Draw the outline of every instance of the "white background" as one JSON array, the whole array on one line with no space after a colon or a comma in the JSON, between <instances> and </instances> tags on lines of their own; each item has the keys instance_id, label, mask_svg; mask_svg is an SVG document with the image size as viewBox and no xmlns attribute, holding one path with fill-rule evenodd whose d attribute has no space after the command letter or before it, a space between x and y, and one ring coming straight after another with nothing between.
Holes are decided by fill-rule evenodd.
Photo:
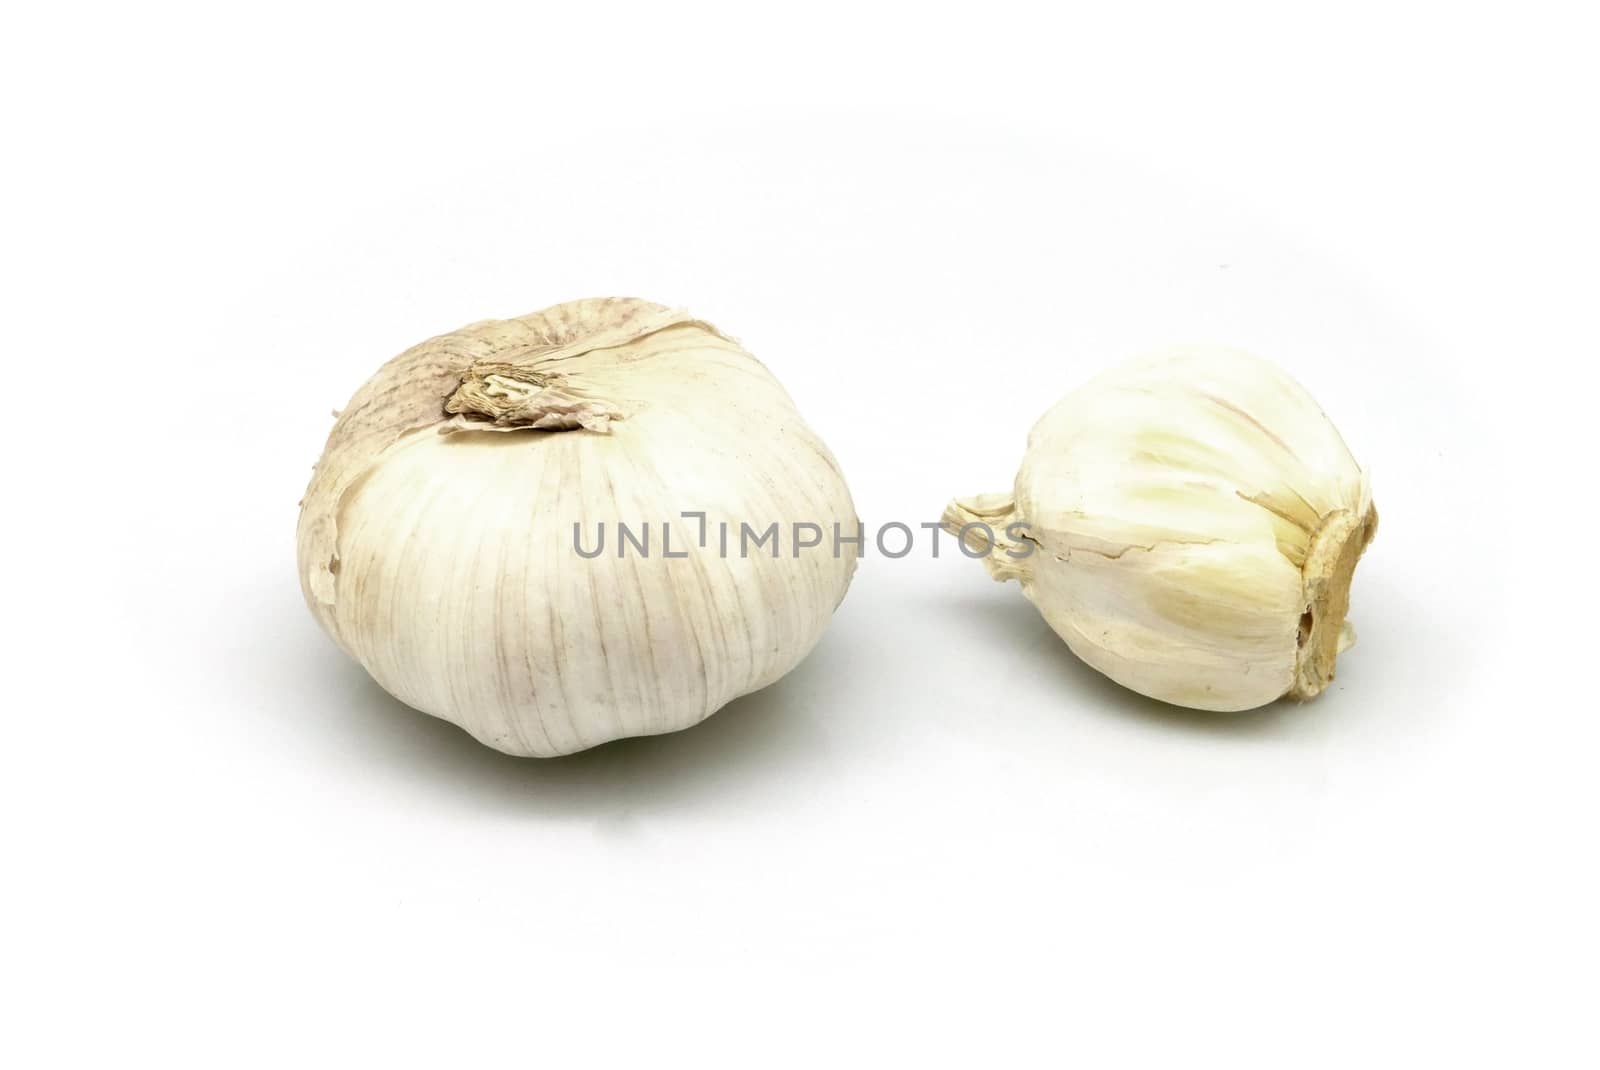
<instances>
[{"instance_id":1,"label":"white background","mask_svg":"<svg viewBox=\"0 0 1600 1070\"><path fill-rule=\"evenodd\" d=\"M1592 508L1597 212L1595 33L1578 5L1346 4L1218 4L608 7L71 6L9 16L0 75L9 551L1 1048L9 1065L727 1064L1200 1065L1594 1065L1596 980ZM1233 343L1275 358L1312 389L1373 475L1383 526L1353 592L1359 643L1322 699L1233 717L1184 713L1126 693L1077 663L1020 596L959 556L867 559L822 645L796 673L690 731L547 762L506 758L386 697L316 629L294 581L294 509L335 409L389 355L462 323L605 293L682 304L734 334L773 369L841 461L866 522L934 520L950 495L1008 488L1029 426L1050 402L1112 361L1179 340Z\"/></svg>"}]
</instances>

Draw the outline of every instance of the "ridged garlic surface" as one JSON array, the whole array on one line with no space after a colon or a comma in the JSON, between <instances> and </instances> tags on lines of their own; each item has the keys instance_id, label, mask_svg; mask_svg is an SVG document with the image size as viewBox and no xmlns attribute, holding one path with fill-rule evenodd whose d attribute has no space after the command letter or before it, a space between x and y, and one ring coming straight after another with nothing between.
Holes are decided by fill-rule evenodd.
<instances>
[{"instance_id":1,"label":"ridged garlic surface","mask_svg":"<svg viewBox=\"0 0 1600 1070\"><path fill-rule=\"evenodd\" d=\"M480 322L420 344L383 365L338 416L301 507L297 559L305 599L325 631L387 691L410 706L455 723L492 748L516 755L561 756L614 739L686 729L737 697L774 683L815 646L845 592L858 559L853 547L747 553L720 545L717 525L813 523L856 531L854 504L835 460L767 369L731 339L684 313L636 299L576 301L515 319ZM648 555L616 541L623 524L650 540ZM597 535L609 527L603 552L590 559Z\"/></svg>"},{"instance_id":2,"label":"ridged garlic surface","mask_svg":"<svg viewBox=\"0 0 1600 1070\"><path fill-rule=\"evenodd\" d=\"M1354 640L1346 620L1351 576L1378 523L1367 476L1309 393L1273 364L1240 351L1214 347L1186 347L1139 359L1101 375L1059 402L1032 429L1013 493L957 499L946 510L943 525L979 552L996 580L1018 579L1025 594L1076 655L1113 680L1147 696L1198 710L1235 711L1262 706L1284 696L1312 699L1332 681L1337 655Z\"/></svg>"}]
</instances>

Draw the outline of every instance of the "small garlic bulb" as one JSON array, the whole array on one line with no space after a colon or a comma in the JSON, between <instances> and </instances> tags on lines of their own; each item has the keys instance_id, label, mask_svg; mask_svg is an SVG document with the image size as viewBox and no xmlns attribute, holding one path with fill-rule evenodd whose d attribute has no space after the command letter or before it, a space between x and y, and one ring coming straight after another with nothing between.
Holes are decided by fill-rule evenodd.
<instances>
[{"instance_id":1,"label":"small garlic bulb","mask_svg":"<svg viewBox=\"0 0 1600 1070\"><path fill-rule=\"evenodd\" d=\"M1312 699L1332 681L1336 657L1354 640L1345 620L1352 574L1377 525L1369 483L1334 427L1306 391L1274 365L1239 351L1193 346L1138 360L1096 378L1055 405L1033 428L1013 493L952 501L942 521L1000 580L1019 579L1024 593L1076 655L1113 680L1147 696L1199 710L1234 711L1258 707L1284 696Z\"/></svg>"},{"instance_id":2,"label":"small garlic bulb","mask_svg":"<svg viewBox=\"0 0 1600 1070\"><path fill-rule=\"evenodd\" d=\"M385 364L357 393L335 424L301 507L297 560L305 598L323 629L389 693L417 709L456 723L490 747L519 756L559 756L620 738L689 728L738 696L766 687L794 668L816 644L848 586L859 552L852 544L789 545L789 529L798 522L857 533L853 502L835 460L764 366L718 330L681 312L633 299L592 299L509 320L480 322L422 343ZM741 524L763 535L776 523L780 541L741 545Z\"/></svg>"}]
</instances>

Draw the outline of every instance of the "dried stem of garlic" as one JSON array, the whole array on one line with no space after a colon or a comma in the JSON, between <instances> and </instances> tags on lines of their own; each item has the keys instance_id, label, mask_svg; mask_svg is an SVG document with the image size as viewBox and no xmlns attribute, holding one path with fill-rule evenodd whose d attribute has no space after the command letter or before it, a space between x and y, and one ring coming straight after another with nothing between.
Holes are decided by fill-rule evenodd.
<instances>
[{"instance_id":1,"label":"dried stem of garlic","mask_svg":"<svg viewBox=\"0 0 1600 1070\"><path fill-rule=\"evenodd\" d=\"M1064 398L1035 425L1012 493L953 500L943 522L975 550L992 549L983 559L996 580L1018 579L1025 594L1078 657L1124 686L1154 698L1200 710L1233 711L1258 707L1285 696L1309 700L1333 680L1336 658L1354 639L1346 620L1353 569L1378 525L1368 479L1335 429L1305 390L1269 362L1228 349L1192 347L1159 354L1112 370ZM998 535L999 546L984 546L989 531L1018 530L1025 526L1026 555Z\"/></svg>"},{"instance_id":2,"label":"dried stem of garlic","mask_svg":"<svg viewBox=\"0 0 1600 1070\"><path fill-rule=\"evenodd\" d=\"M679 311L633 299L593 299L509 320L480 322L423 343L388 362L359 390L335 423L302 505L298 535L299 572L306 600L325 631L390 693L420 710L454 722L491 747L516 755L562 755L620 737L668 732L690 726L739 696L771 684L799 663L819 639L851 579L858 553L731 553L704 536L720 522L857 524L852 500L835 460L764 366L718 330ZM578 552L578 534L608 525L670 533L671 544L591 555Z\"/></svg>"}]
</instances>

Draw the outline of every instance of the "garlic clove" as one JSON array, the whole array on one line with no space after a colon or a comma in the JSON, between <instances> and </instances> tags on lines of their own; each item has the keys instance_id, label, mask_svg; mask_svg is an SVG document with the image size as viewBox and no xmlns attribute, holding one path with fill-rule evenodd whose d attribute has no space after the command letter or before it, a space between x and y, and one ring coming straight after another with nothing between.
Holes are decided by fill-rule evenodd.
<instances>
[{"instance_id":1,"label":"garlic clove","mask_svg":"<svg viewBox=\"0 0 1600 1070\"><path fill-rule=\"evenodd\" d=\"M959 499L946 510L944 525L952 532L980 517L995 528L1021 523L1037 552L1023 559L993 554L984 560L996 580L1019 579L1025 593L1074 652L1098 670L1140 693L1193 708L1222 711L1254 708L1284 696L1312 698L1329 684L1344 637L1350 580L1376 525L1368 480L1331 424L1306 391L1269 362L1222 347L1186 347L1148 356L1105 373L1063 399L1034 426L1012 495Z\"/></svg>"}]
</instances>

